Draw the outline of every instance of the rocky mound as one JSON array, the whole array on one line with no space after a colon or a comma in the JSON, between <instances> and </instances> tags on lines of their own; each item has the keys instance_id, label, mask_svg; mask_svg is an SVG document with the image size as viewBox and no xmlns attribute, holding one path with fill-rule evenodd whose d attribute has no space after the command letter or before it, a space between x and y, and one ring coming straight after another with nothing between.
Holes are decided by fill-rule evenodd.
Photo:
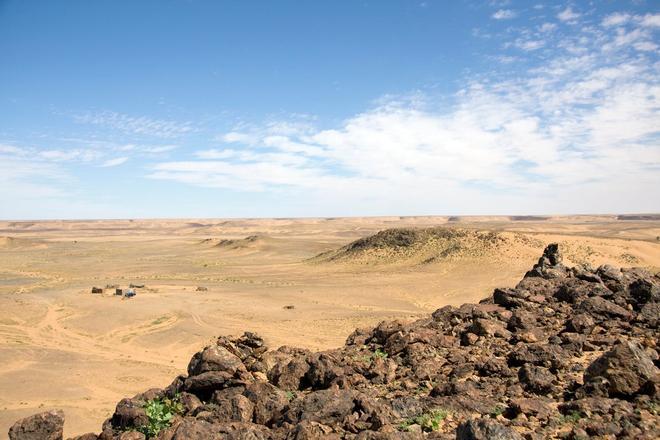
<instances>
[{"instance_id":1,"label":"rocky mound","mask_svg":"<svg viewBox=\"0 0 660 440\"><path fill-rule=\"evenodd\" d=\"M479 231L467 229L440 227L430 228L399 228L383 230L373 235L359 239L341 248L317 255L310 261L319 262L338 262L347 261L364 264L405 262L426 264L451 259L491 256L495 259L514 246L522 246L533 250L536 256L542 247L541 242L521 234L505 232Z\"/></svg>"},{"instance_id":2,"label":"rocky mound","mask_svg":"<svg viewBox=\"0 0 660 440\"><path fill-rule=\"evenodd\" d=\"M253 235L240 239L224 239L219 241L215 246L216 247L227 249L241 249L254 247L264 242L265 238L261 236L257 235Z\"/></svg>"},{"instance_id":3,"label":"rocky mound","mask_svg":"<svg viewBox=\"0 0 660 440\"><path fill-rule=\"evenodd\" d=\"M355 330L340 349L318 352L286 347L268 350L261 338L249 332L236 339L222 337L192 357L186 376L179 376L166 389L153 389L119 402L112 417L104 423L100 434L87 434L76 439L245 439L501 439L660 439L660 374L657 347L660 316L660 277L638 269L618 269L604 265L597 269L564 267L557 245L549 245L538 262L514 288L496 289L490 297L477 304L440 308L429 317L413 322L383 322L373 329ZM61 438L62 416L57 413L44 413L19 421L10 431L10 439ZM402 235L394 241L406 243Z\"/></svg>"},{"instance_id":4,"label":"rocky mound","mask_svg":"<svg viewBox=\"0 0 660 440\"><path fill-rule=\"evenodd\" d=\"M270 237L259 235L251 235L241 239L220 239L208 238L204 239L199 242L200 245L210 245L213 247L229 250L252 249L265 245L270 241Z\"/></svg>"}]
</instances>

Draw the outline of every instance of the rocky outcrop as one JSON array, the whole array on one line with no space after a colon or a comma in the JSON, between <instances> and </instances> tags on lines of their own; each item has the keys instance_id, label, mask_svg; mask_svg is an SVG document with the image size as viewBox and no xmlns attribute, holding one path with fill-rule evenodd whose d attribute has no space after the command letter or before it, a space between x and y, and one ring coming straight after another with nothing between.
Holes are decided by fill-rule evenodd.
<instances>
[{"instance_id":1,"label":"rocky outcrop","mask_svg":"<svg viewBox=\"0 0 660 440\"><path fill-rule=\"evenodd\" d=\"M384 321L372 329L358 329L350 335L342 348L315 353L289 347L269 351L260 337L249 332L238 338L223 337L191 358L187 376L179 376L167 388L148 391L119 402L112 417L105 422L100 434L88 434L78 439L262 439L473 439L525 440L594 438L611 439L660 439L660 373L657 347L660 277L639 269L621 269L605 266L596 269L564 267L558 246L550 244L539 261L514 288L496 289L492 296L476 304L442 307L426 318L414 322ZM52 430L36 416L17 422L9 436L13 439L57 438L61 423ZM43 428L44 436L32 435Z\"/></svg>"}]
</instances>

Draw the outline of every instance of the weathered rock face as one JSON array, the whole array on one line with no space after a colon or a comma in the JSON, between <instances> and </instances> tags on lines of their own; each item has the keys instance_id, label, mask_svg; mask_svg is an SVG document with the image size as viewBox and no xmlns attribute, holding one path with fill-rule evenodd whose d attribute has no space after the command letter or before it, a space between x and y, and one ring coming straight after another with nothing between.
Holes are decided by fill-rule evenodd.
<instances>
[{"instance_id":1,"label":"weathered rock face","mask_svg":"<svg viewBox=\"0 0 660 440\"><path fill-rule=\"evenodd\" d=\"M11 427L8 434L10 440L61 440L63 437L64 414L60 411L51 411L33 415L18 421Z\"/></svg>"},{"instance_id":2,"label":"weathered rock face","mask_svg":"<svg viewBox=\"0 0 660 440\"><path fill-rule=\"evenodd\" d=\"M639 393L646 384L660 374L660 370L656 367L648 355L636 342L625 341L615 345L612 349L598 358L589 366L584 374L584 379L586 383L602 380L606 381L605 387L610 395L632 397Z\"/></svg>"},{"instance_id":3,"label":"weathered rock face","mask_svg":"<svg viewBox=\"0 0 660 440\"><path fill-rule=\"evenodd\" d=\"M513 288L496 289L492 296L476 304L440 308L427 318L412 322L386 321L371 329L358 329L350 335L342 348L317 353L289 347L269 351L261 338L250 332L236 339L222 337L192 357L187 373L162 390L151 390L119 402L112 417L104 423L101 434L81 436L79 440L135 440L143 438L142 429L150 420L145 406L154 399L173 399L179 402L178 412L155 438L162 440L213 439L271 439L275 440L334 439L474 439L526 440L595 438L612 439L660 439L660 383L658 347L658 323L660 319L660 277L638 269L620 269L605 265L597 269L563 267L559 247L550 245L531 271ZM61 418L39 415L18 422L9 437L14 440L61 438Z\"/></svg>"},{"instance_id":4,"label":"weathered rock face","mask_svg":"<svg viewBox=\"0 0 660 440\"><path fill-rule=\"evenodd\" d=\"M482 419L470 420L458 426L456 438L458 440L523 440L522 436L514 431L505 427L498 423L492 420L481 418Z\"/></svg>"}]
</instances>

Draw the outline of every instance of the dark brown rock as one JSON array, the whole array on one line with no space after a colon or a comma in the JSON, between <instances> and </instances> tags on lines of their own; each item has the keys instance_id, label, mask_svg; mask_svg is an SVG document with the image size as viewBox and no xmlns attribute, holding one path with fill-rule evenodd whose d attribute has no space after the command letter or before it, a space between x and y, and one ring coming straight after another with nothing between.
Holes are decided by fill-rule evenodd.
<instances>
[{"instance_id":1,"label":"dark brown rock","mask_svg":"<svg viewBox=\"0 0 660 440\"><path fill-rule=\"evenodd\" d=\"M271 384L263 382L257 382L247 386L243 394L246 397L254 404L254 422L258 424L269 425L281 419L283 413L289 402L285 392L279 389Z\"/></svg>"},{"instance_id":2,"label":"dark brown rock","mask_svg":"<svg viewBox=\"0 0 660 440\"><path fill-rule=\"evenodd\" d=\"M139 427L148 423L148 418L144 409L144 401L131 399L122 399L117 405L114 413L112 417L112 426L121 430Z\"/></svg>"},{"instance_id":3,"label":"dark brown rock","mask_svg":"<svg viewBox=\"0 0 660 440\"><path fill-rule=\"evenodd\" d=\"M552 386L555 376L546 368L537 366L530 364L525 364L519 371L518 376L520 382L527 391L539 394L544 394L548 392Z\"/></svg>"},{"instance_id":4,"label":"dark brown rock","mask_svg":"<svg viewBox=\"0 0 660 440\"><path fill-rule=\"evenodd\" d=\"M572 332L583 334L590 334L596 324L594 320L590 315L586 314L578 314L571 317L566 323L565 327L567 331Z\"/></svg>"},{"instance_id":5,"label":"dark brown rock","mask_svg":"<svg viewBox=\"0 0 660 440\"><path fill-rule=\"evenodd\" d=\"M224 347L220 346L211 346L195 354L188 365L188 372L189 376L193 376L208 372L215 371L225 372L232 376L238 372L246 371L245 367L240 359Z\"/></svg>"},{"instance_id":6,"label":"dark brown rock","mask_svg":"<svg viewBox=\"0 0 660 440\"><path fill-rule=\"evenodd\" d=\"M658 369L650 358L639 345L633 342L625 341L619 343L612 349L594 361L587 369L584 374L584 382L596 382L605 378L607 390L611 396L632 396L638 393L645 384L660 373Z\"/></svg>"},{"instance_id":7,"label":"dark brown rock","mask_svg":"<svg viewBox=\"0 0 660 440\"><path fill-rule=\"evenodd\" d=\"M62 411L49 411L33 415L17 421L10 429L8 434L10 440L61 440L63 436L64 415Z\"/></svg>"},{"instance_id":8,"label":"dark brown rock","mask_svg":"<svg viewBox=\"0 0 660 440\"><path fill-rule=\"evenodd\" d=\"M472 419L460 424L456 432L456 440L523 440L522 436L516 432L491 419L485 418L478 419Z\"/></svg>"},{"instance_id":9,"label":"dark brown rock","mask_svg":"<svg viewBox=\"0 0 660 440\"><path fill-rule=\"evenodd\" d=\"M232 375L229 373L222 371L209 371L187 378L184 383L183 389L190 393L194 394L202 400L208 400L214 391L224 388L231 383Z\"/></svg>"},{"instance_id":10,"label":"dark brown rock","mask_svg":"<svg viewBox=\"0 0 660 440\"><path fill-rule=\"evenodd\" d=\"M577 309L580 312L589 314L592 316L602 319L619 319L628 320L632 318L631 312L612 302L601 297L591 297L581 302Z\"/></svg>"}]
</instances>

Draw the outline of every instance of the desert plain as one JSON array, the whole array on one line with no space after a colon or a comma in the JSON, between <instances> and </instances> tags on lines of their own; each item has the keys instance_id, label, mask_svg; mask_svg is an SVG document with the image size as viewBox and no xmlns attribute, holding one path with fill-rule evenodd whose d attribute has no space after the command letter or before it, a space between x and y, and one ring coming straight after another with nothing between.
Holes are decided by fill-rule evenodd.
<instances>
[{"instance_id":1,"label":"desert plain","mask_svg":"<svg viewBox=\"0 0 660 440\"><path fill-rule=\"evenodd\" d=\"M13 421L42 410L60 408L66 413L65 436L96 430L113 411L116 401L151 387L163 387L184 370L191 355L219 335L253 331L263 336L271 347L286 345L323 349L340 346L354 328L373 325L384 319L416 319L445 305L475 302L491 293L494 287L514 285L538 258L547 243L559 242L567 265L593 265L642 266L654 271L660 270L660 215L597 215L550 217L393 217L301 219L233 219L53 221L0 221L0 438L4 438ZM124 289L137 284L135 298L115 295L115 286ZM405 230L372 236L391 227ZM92 287L103 288L103 293L91 294Z\"/></svg>"}]
</instances>

